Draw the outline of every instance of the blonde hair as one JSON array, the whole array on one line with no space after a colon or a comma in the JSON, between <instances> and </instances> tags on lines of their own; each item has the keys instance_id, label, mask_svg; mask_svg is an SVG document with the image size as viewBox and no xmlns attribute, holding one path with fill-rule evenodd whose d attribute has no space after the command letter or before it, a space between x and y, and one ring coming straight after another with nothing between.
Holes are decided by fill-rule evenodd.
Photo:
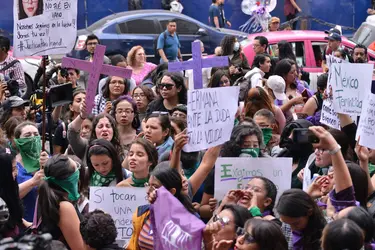
<instances>
[{"instance_id":1,"label":"blonde hair","mask_svg":"<svg viewBox=\"0 0 375 250\"><path fill-rule=\"evenodd\" d=\"M135 64L135 62L136 52L141 49L145 50L144 49L142 46L138 45L133 47L132 47L130 51L128 53L127 58L127 62L129 66L134 66Z\"/></svg>"}]
</instances>

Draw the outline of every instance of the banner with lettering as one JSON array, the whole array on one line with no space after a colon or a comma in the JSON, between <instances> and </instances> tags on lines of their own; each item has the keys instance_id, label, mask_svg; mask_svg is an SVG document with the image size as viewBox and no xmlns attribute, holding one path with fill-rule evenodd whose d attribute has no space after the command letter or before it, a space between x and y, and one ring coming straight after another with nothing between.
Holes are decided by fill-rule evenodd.
<instances>
[{"instance_id":1,"label":"banner with lettering","mask_svg":"<svg viewBox=\"0 0 375 250\"><path fill-rule=\"evenodd\" d=\"M235 115L238 108L239 87L222 87L218 88L213 88L189 90L188 93L187 117L189 142L184 148L184 152L194 152L199 151L222 144L229 140L234 126Z\"/></svg>"},{"instance_id":2,"label":"banner with lettering","mask_svg":"<svg viewBox=\"0 0 375 250\"><path fill-rule=\"evenodd\" d=\"M152 204L150 209L151 213L150 217L151 219L151 226L153 230L153 236L154 244L153 249L163 250L194 249L201 249L202 239L202 232L206 225L195 215L191 213L167 190L163 186L157 190L157 200Z\"/></svg>"},{"instance_id":3,"label":"banner with lettering","mask_svg":"<svg viewBox=\"0 0 375 250\"><path fill-rule=\"evenodd\" d=\"M271 180L276 186L278 190L278 197L286 190L291 188L292 164L292 158L253 158L218 158L215 165L215 199L221 200L229 190L236 189L243 189L252 178L252 177L259 176L265 177Z\"/></svg>"},{"instance_id":4,"label":"banner with lettering","mask_svg":"<svg viewBox=\"0 0 375 250\"><path fill-rule=\"evenodd\" d=\"M375 149L375 94L374 94L370 92L364 101L364 103L360 117L356 136L357 140L360 135L360 139L359 143L362 147L363 146L367 147L371 149Z\"/></svg>"},{"instance_id":5,"label":"banner with lettering","mask_svg":"<svg viewBox=\"0 0 375 250\"><path fill-rule=\"evenodd\" d=\"M339 129L340 131L340 120L337 113L334 108L333 102L333 98L329 97L323 101L321 113L320 122L321 123L335 129Z\"/></svg>"},{"instance_id":6,"label":"banner with lettering","mask_svg":"<svg viewBox=\"0 0 375 250\"><path fill-rule=\"evenodd\" d=\"M14 55L18 57L23 56L63 54L69 53L73 48L75 44L77 32L77 0L14 0L14 28L13 41Z\"/></svg>"},{"instance_id":7,"label":"banner with lettering","mask_svg":"<svg viewBox=\"0 0 375 250\"><path fill-rule=\"evenodd\" d=\"M132 215L136 211L137 207L148 204L147 197L147 193L146 188L122 187L90 187L90 193L89 210L93 211L97 209L101 210L111 215L115 222L118 234L117 236L117 240L124 240L127 242L129 241L133 233Z\"/></svg>"},{"instance_id":8,"label":"banner with lettering","mask_svg":"<svg viewBox=\"0 0 375 250\"><path fill-rule=\"evenodd\" d=\"M371 89L373 66L373 64L362 64L332 63L329 73L329 81L332 87L333 95L333 105L336 112L339 113L351 115L361 115L363 101Z\"/></svg>"}]
</instances>

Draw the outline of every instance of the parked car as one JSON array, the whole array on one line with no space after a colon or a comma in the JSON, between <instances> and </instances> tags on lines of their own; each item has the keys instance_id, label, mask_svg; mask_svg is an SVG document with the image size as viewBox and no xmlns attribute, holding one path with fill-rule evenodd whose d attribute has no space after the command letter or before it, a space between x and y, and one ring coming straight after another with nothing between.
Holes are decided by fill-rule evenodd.
<instances>
[{"instance_id":1,"label":"parked car","mask_svg":"<svg viewBox=\"0 0 375 250\"><path fill-rule=\"evenodd\" d=\"M321 62L323 58L323 53L328 43L324 38L328 35L321 31L279 31L277 32L267 32L254 34L250 34L247 39L241 42L242 48L251 66L255 53L253 49L252 42L256 36L264 36L268 39L271 50L275 45L277 48L277 43L282 40L285 40L291 43L297 60L297 64L305 71L310 73L310 87L312 90L316 90L316 83L318 75L322 73ZM351 54L356 44L345 37L342 37L342 44ZM375 52L371 50L368 50L369 61L375 61Z\"/></svg>"},{"instance_id":2,"label":"parked car","mask_svg":"<svg viewBox=\"0 0 375 250\"><path fill-rule=\"evenodd\" d=\"M228 29L218 29L211 27L185 15L162 10L139 10L137 11L130 11L114 14L106 17L98 21L87 28L78 31L75 49L67 56L84 59L88 54L85 48L85 41L88 35L93 34L99 37L101 44L107 46L106 51L106 55L121 54L125 55L134 46L141 45L145 50L149 62L153 62L158 64L160 61L155 58L155 43L158 37L166 28L167 22L172 19L176 20L177 26L177 32L181 46L181 53L185 61L191 57L191 44L194 40L199 39L204 43L206 54L213 54L216 47L219 46L222 39L225 35L234 35L241 41L247 38L247 34L242 32Z\"/></svg>"},{"instance_id":3,"label":"parked car","mask_svg":"<svg viewBox=\"0 0 375 250\"><path fill-rule=\"evenodd\" d=\"M356 43L360 43L368 47L374 42L375 42L375 15L371 15L366 18L366 19L357 30L351 40L355 42Z\"/></svg>"}]
</instances>

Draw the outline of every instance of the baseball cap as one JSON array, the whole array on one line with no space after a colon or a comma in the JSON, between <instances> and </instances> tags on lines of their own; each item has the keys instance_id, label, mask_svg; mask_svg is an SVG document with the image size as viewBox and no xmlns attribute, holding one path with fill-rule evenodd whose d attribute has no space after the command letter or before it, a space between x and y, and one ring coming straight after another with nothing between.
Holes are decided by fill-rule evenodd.
<instances>
[{"instance_id":1,"label":"baseball cap","mask_svg":"<svg viewBox=\"0 0 375 250\"><path fill-rule=\"evenodd\" d=\"M5 100L5 101L2 106L4 110L10 110L8 109L19 107L24 105L28 105L29 103L29 101L26 101L21 98L17 96L12 96Z\"/></svg>"},{"instance_id":2,"label":"baseball cap","mask_svg":"<svg viewBox=\"0 0 375 250\"><path fill-rule=\"evenodd\" d=\"M272 89L275 96L277 100L283 100L287 99L285 92L284 94L286 84L284 79L281 76L275 75L271 76L270 76L267 81L267 86L271 89Z\"/></svg>"},{"instance_id":3,"label":"baseball cap","mask_svg":"<svg viewBox=\"0 0 375 250\"><path fill-rule=\"evenodd\" d=\"M325 30L324 32L327 34L335 33L341 35L341 31L339 29L335 28L331 28L330 30Z\"/></svg>"},{"instance_id":4,"label":"baseball cap","mask_svg":"<svg viewBox=\"0 0 375 250\"><path fill-rule=\"evenodd\" d=\"M342 40L340 35L336 33L330 33L328 37L325 37L325 40L335 41L339 41L341 42Z\"/></svg>"},{"instance_id":5,"label":"baseball cap","mask_svg":"<svg viewBox=\"0 0 375 250\"><path fill-rule=\"evenodd\" d=\"M271 18L269 23L277 23L275 22L280 23L280 19L277 17L273 17Z\"/></svg>"}]
</instances>

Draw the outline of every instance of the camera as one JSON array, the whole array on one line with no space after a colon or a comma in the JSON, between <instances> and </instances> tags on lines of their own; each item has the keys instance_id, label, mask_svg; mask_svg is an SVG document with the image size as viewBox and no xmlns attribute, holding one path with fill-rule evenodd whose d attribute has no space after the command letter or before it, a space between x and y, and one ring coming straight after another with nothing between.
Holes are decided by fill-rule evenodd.
<instances>
[{"instance_id":1,"label":"camera","mask_svg":"<svg viewBox=\"0 0 375 250\"><path fill-rule=\"evenodd\" d=\"M50 245L52 242L52 235L48 233L44 234L38 235L26 235L20 238L16 241L11 238L6 238L0 241L0 250L48 250L50 249Z\"/></svg>"},{"instance_id":2,"label":"camera","mask_svg":"<svg viewBox=\"0 0 375 250\"><path fill-rule=\"evenodd\" d=\"M68 70L65 68L60 68L60 73L61 77L66 78L68 77Z\"/></svg>"},{"instance_id":3,"label":"camera","mask_svg":"<svg viewBox=\"0 0 375 250\"><path fill-rule=\"evenodd\" d=\"M46 106L49 107L54 107L61 106L66 104L70 104L73 100L73 91L72 84L70 83L65 83L67 84L56 85L51 87L47 90L46 97ZM43 99L43 92L42 90L38 90L34 93L36 93L36 99ZM40 105L35 105L40 107L42 106Z\"/></svg>"},{"instance_id":4,"label":"camera","mask_svg":"<svg viewBox=\"0 0 375 250\"><path fill-rule=\"evenodd\" d=\"M293 130L293 141L294 143L303 144L315 143L319 143L319 138L311 131L307 128L297 128Z\"/></svg>"}]
</instances>

